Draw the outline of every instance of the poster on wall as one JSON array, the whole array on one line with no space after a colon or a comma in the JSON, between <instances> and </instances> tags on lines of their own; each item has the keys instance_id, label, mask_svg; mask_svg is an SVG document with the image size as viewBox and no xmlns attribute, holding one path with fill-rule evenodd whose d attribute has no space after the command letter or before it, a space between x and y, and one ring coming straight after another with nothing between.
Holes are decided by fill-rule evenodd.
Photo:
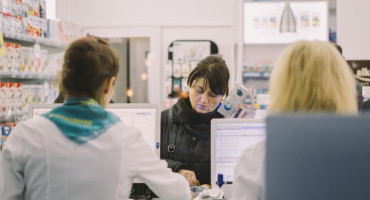
<instances>
[{"instance_id":1,"label":"poster on wall","mask_svg":"<svg viewBox=\"0 0 370 200\"><path fill-rule=\"evenodd\" d=\"M164 105L164 109L167 109L172 106L176 102L179 97L186 96L188 91L187 84L187 80L190 73L196 66L198 62L209 55L218 53L218 48L216 44L212 41L208 40L176 40L169 45L168 52L168 59L167 63L165 67L164 86L164 92L165 96Z\"/></svg>"},{"instance_id":2,"label":"poster on wall","mask_svg":"<svg viewBox=\"0 0 370 200\"><path fill-rule=\"evenodd\" d=\"M328 41L328 5L326 1L318 2L291 2L290 5L294 15L296 24L296 32L292 33L280 33L280 20L285 6L285 2L248 2L244 4L244 44L284 44L293 42L299 40L315 40Z\"/></svg>"}]
</instances>

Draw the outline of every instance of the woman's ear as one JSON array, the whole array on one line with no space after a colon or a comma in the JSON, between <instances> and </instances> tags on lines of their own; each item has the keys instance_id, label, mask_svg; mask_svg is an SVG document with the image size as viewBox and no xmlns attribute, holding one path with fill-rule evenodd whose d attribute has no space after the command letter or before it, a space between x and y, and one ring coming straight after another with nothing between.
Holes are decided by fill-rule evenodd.
<instances>
[{"instance_id":1,"label":"woman's ear","mask_svg":"<svg viewBox=\"0 0 370 200\"><path fill-rule=\"evenodd\" d=\"M109 78L106 82L106 84L104 92L105 94L110 93L111 93L114 87L114 85L116 78L114 77Z\"/></svg>"}]
</instances>

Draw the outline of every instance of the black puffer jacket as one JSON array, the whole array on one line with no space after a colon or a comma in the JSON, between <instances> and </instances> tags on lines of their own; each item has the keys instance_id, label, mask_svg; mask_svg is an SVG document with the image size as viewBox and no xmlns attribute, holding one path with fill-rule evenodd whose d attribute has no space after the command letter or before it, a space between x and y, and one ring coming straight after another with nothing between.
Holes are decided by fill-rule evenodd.
<instances>
[{"instance_id":1,"label":"black puffer jacket","mask_svg":"<svg viewBox=\"0 0 370 200\"><path fill-rule=\"evenodd\" d=\"M198 113L192 109L189 98L183 99L181 98L173 107L168 110L162 111L161 116L161 158L167 161L168 165L174 172L178 172L181 169L193 170L200 184L210 184L210 176L211 172L210 167L210 153L211 149L210 138L210 121L214 118L222 118L223 116L215 111L204 114Z\"/></svg>"}]
</instances>

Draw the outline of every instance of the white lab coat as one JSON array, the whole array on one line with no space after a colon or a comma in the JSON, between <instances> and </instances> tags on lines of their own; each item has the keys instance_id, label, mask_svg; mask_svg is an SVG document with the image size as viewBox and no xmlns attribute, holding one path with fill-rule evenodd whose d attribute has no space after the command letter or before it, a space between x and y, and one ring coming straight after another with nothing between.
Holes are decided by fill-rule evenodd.
<instances>
[{"instance_id":1,"label":"white lab coat","mask_svg":"<svg viewBox=\"0 0 370 200\"><path fill-rule=\"evenodd\" d=\"M234 171L234 178L232 196L232 200L258 200L265 199L265 170L266 140L262 140L251 146L244 151L236 165Z\"/></svg>"},{"instance_id":2,"label":"white lab coat","mask_svg":"<svg viewBox=\"0 0 370 200\"><path fill-rule=\"evenodd\" d=\"M19 124L11 134L7 141L2 156L2 178L0 182L0 200L64 200L68 199L75 200L100 200L105 199L116 200L120 199L125 200L129 197L134 177L141 178L161 199L176 200L189 200L191 196L187 181L181 175L173 173L167 166L166 162L161 160L144 140L141 134L138 130L124 126L121 122L117 123L100 136L81 145L71 141L49 120L43 117L39 117Z\"/></svg>"}]
</instances>

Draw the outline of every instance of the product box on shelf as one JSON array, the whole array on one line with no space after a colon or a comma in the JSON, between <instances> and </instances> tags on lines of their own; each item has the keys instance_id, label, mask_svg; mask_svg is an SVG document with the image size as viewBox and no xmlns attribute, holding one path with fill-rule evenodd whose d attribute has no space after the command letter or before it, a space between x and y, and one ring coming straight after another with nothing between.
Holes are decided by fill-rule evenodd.
<instances>
[{"instance_id":1,"label":"product box on shelf","mask_svg":"<svg viewBox=\"0 0 370 200\"><path fill-rule=\"evenodd\" d=\"M23 32L23 18L20 16L15 16L14 23L14 32L20 34L24 33Z\"/></svg>"},{"instance_id":2,"label":"product box on shelf","mask_svg":"<svg viewBox=\"0 0 370 200\"><path fill-rule=\"evenodd\" d=\"M39 18L40 24L40 37L45 38L47 38L48 27L47 24L47 19L41 18Z\"/></svg>"},{"instance_id":3,"label":"product box on shelf","mask_svg":"<svg viewBox=\"0 0 370 200\"><path fill-rule=\"evenodd\" d=\"M34 65L34 53L33 48L29 47L27 47L27 49L28 59L26 72L35 72Z\"/></svg>"},{"instance_id":4,"label":"product box on shelf","mask_svg":"<svg viewBox=\"0 0 370 200\"><path fill-rule=\"evenodd\" d=\"M5 30L3 29L4 27L4 16L3 12L0 11L0 30Z\"/></svg>"},{"instance_id":5,"label":"product box on shelf","mask_svg":"<svg viewBox=\"0 0 370 200\"><path fill-rule=\"evenodd\" d=\"M14 29L14 16L8 13L5 13L4 11L3 17L4 15L3 20L4 18L3 31L6 32L12 32Z\"/></svg>"},{"instance_id":6,"label":"product box on shelf","mask_svg":"<svg viewBox=\"0 0 370 200\"><path fill-rule=\"evenodd\" d=\"M9 83L9 81L6 85L6 112L7 112L11 111L10 112L14 111L14 83Z\"/></svg>"},{"instance_id":7,"label":"product box on shelf","mask_svg":"<svg viewBox=\"0 0 370 200\"><path fill-rule=\"evenodd\" d=\"M83 36L83 30L80 25L79 27L78 25L68 21L62 20L60 20L59 23L58 27L59 33L59 41L66 42L70 42L79 38Z\"/></svg>"},{"instance_id":8,"label":"product box on shelf","mask_svg":"<svg viewBox=\"0 0 370 200\"><path fill-rule=\"evenodd\" d=\"M40 104L44 104L45 102L44 87L44 85L37 85L37 96L36 103Z\"/></svg>"},{"instance_id":9,"label":"product box on shelf","mask_svg":"<svg viewBox=\"0 0 370 200\"><path fill-rule=\"evenodd\" d=\"M30 85L23 85L22 88L22 109L23 111L27 111L28 107L28 104L29 106L31 100L30 97Z\"/></svg>"},{"instance_id":10,"label":"product box on shelf","mask_svg":"<svg viewBox=\"0 0 370 200\"><path fill-rule=\"evenodd\" d=\"M22 4L23 12L23 16L27 16L27 17L31 16L35 16L40 17L40 4L39 0L23 0Z\"/></svg>"},{"instance_id":11,"label":"product box on shelf","mask_svg":"<svg viewBox=\"0 0 370 200\"><path fill-rule=\"evenodd\" d=\"M0 55L0 74L5 72L9 69L7 69L5 64L7 63L5 63L6 59L6 55Z\"/></svg>"},{"instance_id":12,"label":"product box on shelf","mask_svg":"<svg viewBox=\"0 0 370 200\"><path fill-rule=\"evenodd\" d=\"M13 67L12 68L12 72L16 72L17 73L21 72L20 64L21 56L21 45L17 43L13 43L12 46L13 44L13 50L12 63Z\"/></svg>"},{"instance_id":13,"label":"product box on shelf","mask_svg":"<svg viewBox=\"0 0 370 200\"><path fill-rule=\"evenodd\" d=\"M33 58L34 56L33 61L34 61L33 63L35 72L41 72L41 68L40 64L41 60L41 46L39 44L35 44L33 47Z\"/></svg>"},{"instance_id":14,"label":"product box on shelf","mask_svg":"<svg viewBox=\"0 0 370 200\"><path fill-rule=\"evenodd\" d=\"M37 93L35 85L29 85L28 95L29 99L28 100L28 104L32 104L36 103L36 91ZM28 105L27 106L28 108Z\"/></svg>"},{"instance_id":15,"label":"product box on shelf","mask_svg":"<svg viewBox=\"0 0 370 200\"><path fill-rule=\"evenodd\" d=\"M22 33L26 35L28 34L28 18L25 16L23 16L22 19Z\"/></svg>"},{"instance_id":16,"label":"product box on shelf","mask_svg":"<svg viewBox=\"0 0 370 200\"><path fill-rule=\"evenodd\" d=\"M21 47L21 53L20 64L21 72L33 72L33 62L32 58L33 56L33 52L32 48L28 47Z\"/></svg>"},{"instance_id":17,"label":"product box on shelf","mask_svg":"<svg viewBox=\"0 0 370 200\"><path fill-rule=\"evenodd\" d=\"M14 123L10 123L6 124L1 124L0 126L1 138L0 147L1 151L3 150L6 142L13 129L15 128L16 124Z\"/></svg>"},{"instance_id":18,"label":"product box on shelf","mask_svg":"<svg viewBox=\"0 0 370 200\"><path fill-rule=\"evenodd\" d=\"M7 91L6 86L6 82L0 82L0 113L4 113L6 110L6 93Z\"/></svg>"},{"instance_id":19,"label":"product box on shelf","mask_svg":"<svg viewBox=\"0 0 370 200\"><path fill-rule=\"evenodd\" d=\"M52 39L50 40L55 40L55 41L59 40L59 34L58 21L49 19L47 19L47 38Z\"/></svg>"},{"instance_id":20,"label":"product box on shelf","mask_svg":"<svg viewBox=\"0 0 370 200\"><path fill-rule=\"evenodd\" d=\"M46 12L47 14L46 7L46 0L40 0L40 18L42 18L46 19Z\"/></svg>"},{"instance_id":21,"label":"product box on shelf","mask_svg":"<svg viewBox=\"0 0 370 200\"><path fill-rule=\"evenodd\" d=\"M45 73L49 72L48 71L48 51L44 49L41 50L40 61L40 72Z\"/></svg>"},{"instance_id":22,"label":"product box on shelf","mask_svg":"<svg viewBox=\"0 0 370 200\"><path fill-rule=\"evenodd\" d=\"M4 10L3 9L3 1L0 1L0 11Z\"/></svg>"},{"instance_id":23,"label":"product box on shelf","mask_svg":"<svg viewBox=\"0 0 370 200\"><path fill-rule=\"evenodd\" d=\"M23 47L22 45L21 50L20 66L21 72L25 72L26 71L29 58L28 49L27 47Z\"/></svg>"},{"instance_id":24,"label":"product box on shelf","mask_svg":"<svg viewBox=\"0 0 370 200\"><path fill-rule=\"evenodd\" d=\"M4 61L5 71L7 72L11 72L13 71L12 67L13 69L13 44L10 42L4 42L5 50L5 54Z\"/></svg>"},{"instance_id":25,"label":"product box on shelf","mask_svg":"<svg viewBox=\"0 0 370 200\"><path fill-rule=\"evenodd\" d=\"M36 37L40 37L40 18L35 16L28 16L27 19L27 26L26 24L27 35L33 36Z\"/></svg>"},{"instance_id":26,"label":"product box on shelf","mask_svg":"<svg viewBox=\"0 0 370 200\"><path fill-rule=\"evenodd\" d=\"M13 15L15 14L14 10L15 6L14 7L15 1L13 0L2 0L2 10L5 14L6 13Z\"/></svg>"},{"instance_id":27,"label":"product box on shelf","mask_svg":"<svg viewBox=\"0 0 370 200\"><path fill-rule=\"evenodd\" d=\"M17 16L23 16L23 13L22 0L13 0L13 7L14 15Z\"/></svg>"},{"instance_id":28,"label":"product box on shelf","mask_svg":"<svg viewBox=\"0 0 370 200\"><path fill-rule=\"evenodd\" d=\"M23 90L22 92L23 86L22 88L23 84L21 83L15 83L14 86L14 111L19 112L23 111L22 110L22 94Z\"/></svg>"}]
</instances>

